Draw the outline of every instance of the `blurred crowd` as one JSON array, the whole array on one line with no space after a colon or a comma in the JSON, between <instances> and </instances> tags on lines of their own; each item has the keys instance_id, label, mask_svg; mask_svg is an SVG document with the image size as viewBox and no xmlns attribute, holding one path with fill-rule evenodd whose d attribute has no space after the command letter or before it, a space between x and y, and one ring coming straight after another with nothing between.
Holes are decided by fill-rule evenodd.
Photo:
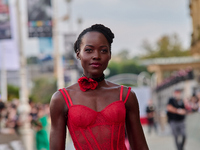
<instances>
[{"instance_id":1,"label":"blurred crowd","mask_svg":"<svg viewBox=\"0 0 200 150\"><path fill-rule=\"evenodd\" d=\"M154 127L156 133L157 131L157 127L158 123L163 129L164 124L166 124L167 123L159 118L160 117L164 117L165 119L166 115L164 114L158 114L156 106L153 102L154 101L150 99L146 107L146 113L148 129L148 132L151 133L151 131ZM185 107L186 113L186 115L193 113L198 112L200 113L200 91L195 93L190 97L188 98L183 98L183 102ZM167 113L167 109L166 107L166 111ZM167 117L166 119L168 119Z\"/></svg>"},{"instance_id":2,"label":"blurred crowd","mask_svg":"<svg viewBox=\"0 0 200 150\"><path fill-rule=\"evenodd\" d=\"M185 99L184 103L185 101L185 107L188 113L196 112L200 112L200 92L196 93L198 94L193 94L190 98L186 99Z\"/></svg>"},{"instance_id":3,"label":"blurred crowd","mask_svg":"<svg viewBox=\"0 0 200 150\"><path fill-rule=\"evenodd\" d=\"M0 132L3 133L11 134L14 133L19 134L19 130L20 124L19 116L18 112L19 100L15 99L12 101L11 101L4 103L0 101ZM49 110L49 104L43 104L30 102L30 107L31 109L29 117L29 121L31 124L32 129L36 132L41 129L42 123L43 123L48 132L50 123ZM189 113L196 112L200 112L200 92L196 93L198 94L193 94L191 97L184 100L185 106L188 114ZM41 119L42 118L46 117L46 123L42 122ZM154 108L150 105L154 105L151 103L149 105L149 110L147 111L150 111L150 108ZM157 111L153 109L152 111Z\"/></svg>"},{"instance_id":4,"label":"blurred crowd","mask_svg":"<svg viewBox=\"0 0 200 150\"><path fill-rule=\"evenodd\" d=\"M34 134L35 144L36 149L46 148L44 149L47 150L49 149L49 135L50 125L49 108L49 104L44 104L29 102L30 108L30 113L28 119L29 122L31 126L31 128ZM15 99L13 101L9 101L5 103L4 103L0 101L0 133L5 134L20 134L20 129L21 123L19 118L20 118L18 111L19 104L19 100Z\"/></svg>"},{"instance_id":5,"label":"blurred crowd","mask_svg":"<svg viewBox=\"0 0 200 150\"><path fill-rule=\"evenodd\" d=\"M167 88L180 82L187 81L185 80L190 80L194 79L194 77L193 70L191 68L187 68L189 69L181 70L177 71L173 73L170 77L166 78L161 84L157 86L156 91L159 91Z\"/></svg>"},{"instance_id":6,"label":"blurred crowd","mask_svg":"<svg viewBox=\"0 0 200 150\"><path fill-rule=\"evenodd\" d=\"M36 149L40 149L40 147L46 147L46 150L50 149L49 148L49 139L50 123L49 104L43 104L39 103L29 102L30 108L30 112L28 121L30 122L32 131L34 132L35 145ZM7 134L19 134L19 130L21 125L19 117L18 109L19 105L19 100L15 99L14 100L4 103L0 101L0 133ZM190 98L184 99L184 104L188 114L196 112L200 112L200 92L197 93L192 95ZM154 118L156 113L156 109L154 105L152 100L150 100L148 104L146 112L147 112L148 117L149 127L148 131L150 132L151 128L155 128L156 133L157 131L157 126L155 123L153 118Z\"/></svg>"}]
</instances>

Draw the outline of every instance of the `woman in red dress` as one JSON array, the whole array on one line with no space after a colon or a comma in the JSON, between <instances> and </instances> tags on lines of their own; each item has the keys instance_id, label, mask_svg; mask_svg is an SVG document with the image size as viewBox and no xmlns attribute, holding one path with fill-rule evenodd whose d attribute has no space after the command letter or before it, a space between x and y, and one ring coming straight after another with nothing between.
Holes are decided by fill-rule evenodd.
<instances>
[{"instance_id":1,"label":"woman in red dress","mask_svg":"<svg viewBox=\"0 0 200 150\"><path fill-rule=\"evenodd\" d=\"M111 57L111 45L113 41L114 35L110 29L100 24L96 24L82 31L74 45L74 49L77 57L81 62L83 69L83 77L79 78L78 82L66 88L61 89L53 94L50 105L51 124L50 141L50 150L65 150L66 132L66 125L68 128L76 150L126 150L125 141L125 130L127 133L130 145L133 150L148 150L148 148L140 122L138 101L135 94L130 87L125 87L108 81L104 79L104 75L103 73L107 66Z\"/></svg>"}]
</instances>

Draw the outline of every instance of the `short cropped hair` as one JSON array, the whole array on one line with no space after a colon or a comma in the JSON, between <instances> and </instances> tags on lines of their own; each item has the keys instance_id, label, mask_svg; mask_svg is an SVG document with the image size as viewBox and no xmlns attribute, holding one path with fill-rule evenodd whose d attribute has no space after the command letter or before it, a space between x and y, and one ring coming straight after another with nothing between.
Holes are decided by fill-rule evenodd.
<instances>
[{"instance_id":1,"label":"short cropped hair","mask_svg":"<svg viewBox=\"0 0 200 150\"><path fill-rule=\"evenodd\" d=\"M111 50L111 45L113 41L114 37L114 35L112 31L111 32L110 28L103 26L105 25L100 24L97 24L93 25L91 27L87 28L81 32L76 41L74 44L74 50L77 54L78 51L80 51L80 46L82 41L82 37L88 32L90 32L94 31L102 33L106 38L109 44L110 52Z\"/></svg>"}]
</instances>

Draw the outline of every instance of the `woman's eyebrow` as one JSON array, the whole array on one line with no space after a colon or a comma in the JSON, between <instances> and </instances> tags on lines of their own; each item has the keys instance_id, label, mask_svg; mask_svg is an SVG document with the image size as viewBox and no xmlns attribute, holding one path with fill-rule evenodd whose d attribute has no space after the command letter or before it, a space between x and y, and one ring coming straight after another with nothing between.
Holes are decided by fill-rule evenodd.
<instances>
[{"instance_id":1,"label":"woman's eyebrow","mask_svg":"<svg viewBox=\"0 0 200 150\"><path fill-rule=\"evenodd\" d=\"M104 47L108 48L108 46L107 45L103 45L99 47Z\"/></svg>"},{"instance_id":2,"label":"woman's eyebrow","mask_svg":"<svg viewBox=\"0 0 200 150\"><path fill-rule=\"evenodd\" d=\"M101 48L104 47L108 48L108 46L106 45L102 45L100 46ZM87 45L84 46L87 47L85 46L91 47L95 47L95 46L87 44Z\"/></svg>"},{"instance_id":3,"label":"woman's eyebrow","mask_svg":"<svg viewBox=\"0 0 200 150\"><path fill-rule=\"evenodd\" d=\"M85 46L94 47L93 45L92 45L87 45Z\"/></svg>"}]
</instances>

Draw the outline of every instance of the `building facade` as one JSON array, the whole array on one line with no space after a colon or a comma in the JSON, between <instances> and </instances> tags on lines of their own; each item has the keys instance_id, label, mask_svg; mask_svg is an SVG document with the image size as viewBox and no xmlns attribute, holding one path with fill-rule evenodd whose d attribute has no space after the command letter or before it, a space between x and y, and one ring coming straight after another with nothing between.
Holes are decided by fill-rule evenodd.
<instances>
[{"instance_id":1,"label":"building facade","mask_svg":"<svg viewBox=\"0 0 200 150\"><path fill-rule=\"evenodd\" d=\"M200 0L190 0L190 6L189 4L191 18L192 20L192 25L193 31L191 37L192 35L191 40L191 52L193 56L200 56Z\"/></svg>"},{"instance_id":2,"label":"building facade","mask_svg":"<svg viewBox=\"0 0 200 150\"><path fill-rule=\"evenodd\" d=\"M146 65L148 69L148 71L153 73L155 78L155 85L152 89L152 98L156 104L158 111L159 116L158 116L160 124L162 125L163 123L163 129L166 124L166 105L169 99L173 94L174 89L180 89L183 91L182 94L182 98L185 100L189 99L192 95L198 93L196 92L200 92L200 0L190 0L189 6L192 23L191 44L190 50L191 52L191 56L183 57L179 57L161 58L151 59L144 61L144 65ZM181 72L183 74L189 70L192 71L192 76L186 76L186 78L181 76Z\"/></svg>"}]
</instances>

